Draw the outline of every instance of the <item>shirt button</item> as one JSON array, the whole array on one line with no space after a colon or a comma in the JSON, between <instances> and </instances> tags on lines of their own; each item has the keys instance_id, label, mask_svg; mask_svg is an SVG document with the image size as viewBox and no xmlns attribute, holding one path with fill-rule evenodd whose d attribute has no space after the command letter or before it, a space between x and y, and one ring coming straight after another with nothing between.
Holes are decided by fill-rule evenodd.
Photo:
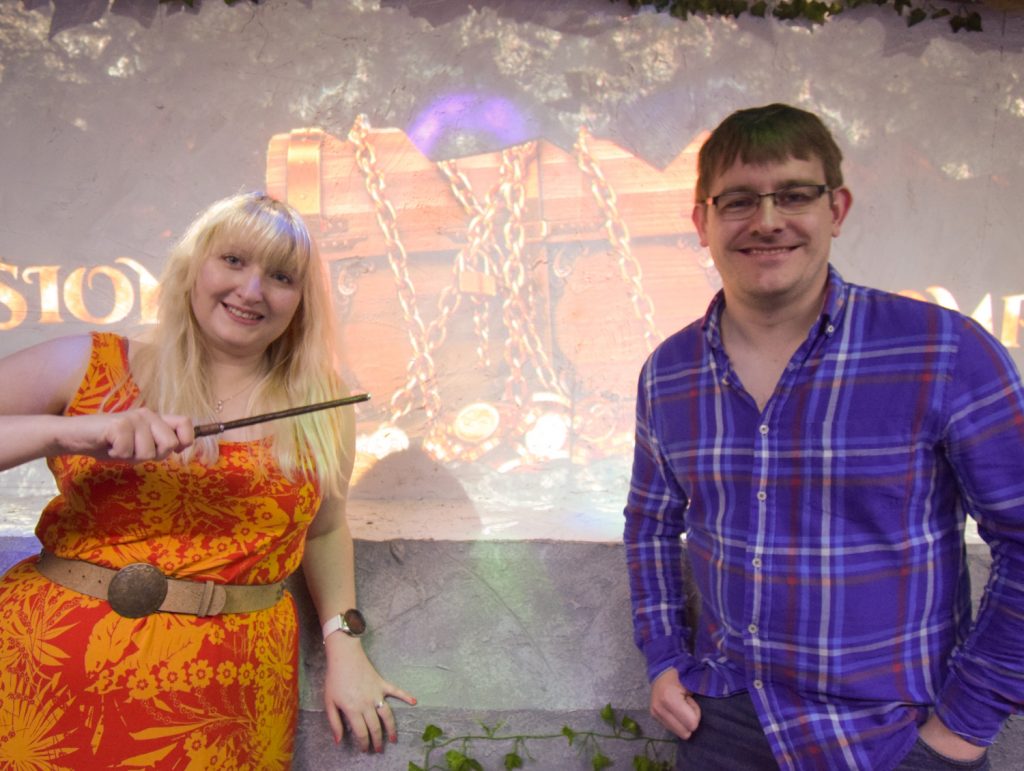
<instances>
[{"instance_id":1,"label":"shirt button","mask_svg":"<svg viewBox=\"0 0 1024 771\"><path fill-rule=\"evenodd\" d=\"M758 491L756 496L758 500L763 502L767 499L767 495L765 491Z\"/></svg>"},{"instance_id":2,"label":"shirt button","mask_svg":"<svg viewBox=\"0 0 1024 771\"><path fill-rule=\"evenodd\" d=\"M755 679L752 683L755 689L759 689L757 690L763 689L764 685L761 679Z\"/></svg>"},{"instance_id":3,"label":"shirt button","mask_svg":"<svg viewBox=\"0 0 1024 771\"><path fill-rule=\"evenodd\" d=\"M758 630L758 629L757 625L752 623L748 626L748 630L752 635L757 634Z\"/></svg>"},{"instance_id":4,"label":"shirt button","mask_svg":"<svg viewBox=\"0 0 1024 771\"><path fill-rule=\"evenodd\" d=\"M831 336L835 331L835 329L833 325L829 324L825 330L827 335Z\"/></svg>"},{"instance_id":5,"label":"shirt button","mask_svg":"<svg viewBox=\"0 0 1024 771\"><path fill-rule=\"evenodd\" d=\"M759 568L762 566L762 562L761 558L756 557L752 559L752 564L755 568Z\"/></svg>"},{"instance_id":6,"label":"shirt button","mask_svg":"<svg viewBox=\"0 0 1024 771\"><path fill-rule=\"evenodd\" d=\"M769 427L766 425L761 425L759 428L759 432L763 435L767 435L769 432Z\"/></svg>"}]
</instances>

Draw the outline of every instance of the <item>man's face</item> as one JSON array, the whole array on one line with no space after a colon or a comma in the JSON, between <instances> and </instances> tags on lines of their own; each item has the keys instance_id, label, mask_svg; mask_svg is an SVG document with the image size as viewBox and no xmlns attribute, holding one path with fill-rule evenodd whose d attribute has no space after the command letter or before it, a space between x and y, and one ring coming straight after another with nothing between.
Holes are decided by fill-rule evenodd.
<instances>
[{"instance_id":1,"label":"man's face","mask_svg":"<svg viewBox=\"0 0 1024 771\"><path fill-rule=\"evenodd\" d=\"M702 245L708 248L723 282L727 304L742 304L752 309L777 310L812 302L824 289L832 237L839 235L841 225L852 202L852 197L845 187L823 195L800 214L781 214L771 198L762 198L757 211L745 220L725 220L712 204L694 206L693 219ZM797 185L820 185L825 183L824 169L819 159L802 160L791 158L785 162L760 165L744 164L739 160L713 180L709 188L712 197L731 191L766 193Z\"/></svg>"}]
</instances>

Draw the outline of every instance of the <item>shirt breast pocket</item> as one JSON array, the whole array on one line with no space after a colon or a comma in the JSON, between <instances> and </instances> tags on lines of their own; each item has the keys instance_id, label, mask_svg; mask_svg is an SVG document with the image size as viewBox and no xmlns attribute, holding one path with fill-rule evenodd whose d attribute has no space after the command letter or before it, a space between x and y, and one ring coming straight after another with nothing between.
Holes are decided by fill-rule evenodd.
<instances>
[{"instance_id":1,"label":"shirt breast pocket","mask_svg":"<svg viewBox=\"0 0 1024 771\"><path fill-rule=\"evenodd\" d=\"M898 521L911 528L913 513L925 507L936 478L936 465L944 462L939 438L925 426L918 424L894 410L893 417L838 421L808 425L807 434L808 457L798 459L804 479L819 479L819 484L809 485L819 493L818 504L826 514L873 529L873 525L888 531Z\"/></svg>"}]
</instances>

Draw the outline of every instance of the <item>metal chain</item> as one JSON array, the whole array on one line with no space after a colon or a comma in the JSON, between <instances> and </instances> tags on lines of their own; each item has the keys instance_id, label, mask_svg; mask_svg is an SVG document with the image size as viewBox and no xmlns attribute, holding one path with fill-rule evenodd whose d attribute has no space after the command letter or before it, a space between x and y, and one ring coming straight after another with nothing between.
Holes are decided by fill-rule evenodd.
<instances>
[{"instance_id":1,"label":"metal chain","mask_svg":"<svg viewBox=\"0 0 1024 771\"><path fill-rule=\"evenodd\" d=\"M578 166L585 176L590 178L590 189L597 204L605 219L604 225L611 246L617 258L620 275L629 287L632 306L638 318L644 325L644 336L648 353L663 339L654 321L654 305L644 288L642 281L643 275L641 266L632 253L628 227L617 210L617 197L590 151L587 140L588 133L585 127L581 127L574 148Z\"/></svg>"},{"instance_id":2,"label":"metal chain","mask_svg":"<svg viewBox=\"0 0 1024 771\"><path fill-rule=\"evenodd\" d=\"M446 177L452 194L470 218L470 222L467 228L467 244L459 253L465 265L488 276L493 276L493 265L488 253L486 242L491 240L495 214L493 194L488 194L485 205L481 205L474 195L471 184L465 174L459 170L454 161L448 160L438 162L438 167ZM484 368L490 368L490 345L488 323L488 307L487 302L475 296L471 299L473 306L473 324L477 342L476 353L479 364Z\"/></svg>"},{"instance_id":3,"label":"metal chain","mask_svg":"<svg viewBox=\"0 0 1024 771\"><path fill-rule=\"evenodd\" d=\"M523 222L525 205L525 185L523 179L523 160L527 147L521 146L503 151L500 175L500 190L507 214L503 229L505 251L502 266L502 276L507 290L503 308L505 323L509 333L506 343L506 355L511 370L507 393L518 406L522 406L527 394L522 366L528 360L536 377L548 390L560 392L560 388L533 321L533 302L532 282L528 281L524 252L526 240Z\"/></svg>"},{"instance_id":4,"label":"metal chain","mask_svg":"<svg viewBox=\"0 0 1024 771\"><path fill-rule=\"evenodd\" d=\"M377 221L385 240L388 261L395 279L398 297L407 324L408 338L414 354L407 364L407 381L393 395L390 402L391 422L396 422L410 412L414 405L413 391L419 390L428 424L432 426L440 414L441 400L437 389L436 368L430 354L426 329L416 305L416 291L408 271L408 257L399 233L395 209L385 195L385 180L378 166L373 146L368 141L369 125L365 115L359 115L347 137L356 147L355 157L357 165L363 174L366 190L374 206Z\"/></svg>"},{"instance_id":5,"label":"metal chain","mask_svg":"<svg viewBox=\"0 0 1024 771\"><path fill-rule=\"evenodd\" d=\"M355 147L355 158L385 241L388 261L393 274L413 354L407 365L407 380L392 396L389 406L392 423L396 423L416 406L415 392L419 392L428 424L423 446L440 461L457 459L470 450L453 442L440 422L441 404L433 355L445 342L450 320L460 306L463 291L459 278L471 270L493 277L502 299L502 318L508 334L505 344L505 359L510 369L504 397L522 411L526 406L528 394L526 367L548 391L566 398L534 322L534 297L524 258L527 234L523 223L526 197L523 171L524 161L536 151L536 142L502 151L498 180L481 202L474 194L468 179L450 160L437 164L449 181L451 191L470 217L467 242L454 260L451 282L440 292L437 315L427 326L418 312L416 291L408 269L408 256L400 235L395 209L385 194L386 185L369 138L369 125L365 116L358 116L348 136ZM486 301L472 296L478 357L485 363L489 362L488 307Z\"/></svg>"},{"instance_id":6,"label":"metal chain","mask_svg":"<svg viewBox=\"0 0 1024 771\"><path fill-rule=\"evenodd\" d=\"M531 283L526 274L524 254L526 243L526 232L523 224L526 198L523 165L536 151L536 142L503 150L497 185L490 190L482 204L476 197L468 180L451 162L441 164L442 171L447 175L454 195L471 217L469 239L473 253L486 260L485 270L489 269L498 280L503 292L502 312L503 322L509 333L505 346L505 357L510 369L505 397L521 407L528 391L524 371L527 361L538 381L548 390L562 394L564 390L559 382L533 320L534 300ZM499 241L495 236L496 223L500 213L506 214L501 229L503 238Z\"/></svg>"}]
</instances>

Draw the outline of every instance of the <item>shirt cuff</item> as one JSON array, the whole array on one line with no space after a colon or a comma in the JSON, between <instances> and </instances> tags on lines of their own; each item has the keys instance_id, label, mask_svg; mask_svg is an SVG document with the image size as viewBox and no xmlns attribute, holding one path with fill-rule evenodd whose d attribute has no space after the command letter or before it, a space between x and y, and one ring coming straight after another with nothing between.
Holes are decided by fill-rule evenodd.
<instances>
[{"instance_id":1,"label":"shirt cuff","mask_svg":"<svg viewBox=\"0 0 1024 771\"><path fill-rule=\"evenodd\" d=\"M649 682L653 682L657 677L671 667L682 669L691 657L690 653L686 650L681 637L665 636L647 641L642 647L642 651L647 661L647 673Z\"/></svg>"},{"instance_id":2,"label":"shirt cuff","mask_svg":"<svg viewBox=\"0 0 1024 771\"><path fill-rule=\"evenodd\" d=\"M936 714L945 726L965 740L979 746L990 746L998 735L1010 713L1005 703L991 699L985 689L977 686L972 686L953 673L948 679L938 695L935 707Z\"/></svg>"}]
</instances>

